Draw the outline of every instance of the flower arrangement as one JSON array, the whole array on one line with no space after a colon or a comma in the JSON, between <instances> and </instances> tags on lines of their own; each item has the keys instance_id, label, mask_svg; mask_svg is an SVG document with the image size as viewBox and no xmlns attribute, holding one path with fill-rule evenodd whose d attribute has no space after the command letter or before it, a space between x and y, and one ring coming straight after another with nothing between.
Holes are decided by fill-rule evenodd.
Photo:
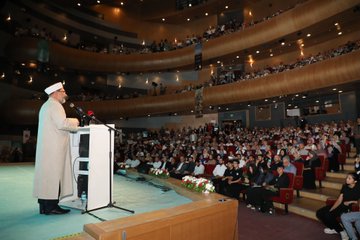
<instances>
[{"instance_id":1,"label":"flower arrangement","mask_svg":"<svg viewBox=\"0 0 360 240\"><path fill-rule=\"evenodd\" d=\"M213 192L215 191L215 187L213 186L212 182L207 179L203 178L198 178L191 176L184 176L182 179L182 185L187 188L198 192L207 193Z\"/></svg>"},{"instance_id":2,"label":"flower arrangement","mask_svg":"<svg viewBox=\"0 0 360 240\"><path fill-rule=\"evenodd\" d=\"M168 178L169 176L169 172L165 169L159 169L151 168L149 172L149 176L150 175L160 178Z\"/></svg>"}]
</instances>

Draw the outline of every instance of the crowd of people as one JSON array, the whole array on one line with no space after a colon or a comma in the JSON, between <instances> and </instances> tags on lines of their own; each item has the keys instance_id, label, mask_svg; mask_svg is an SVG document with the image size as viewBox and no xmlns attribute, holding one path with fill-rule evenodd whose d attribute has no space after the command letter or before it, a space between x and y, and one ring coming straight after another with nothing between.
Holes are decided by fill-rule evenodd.
<instances>
[{"instance_id":1,"label":"crowd of people","mask_svg":"<svg viewBox=\"0 0 360 240\"><path fill-rule=\"evenodd\" d=\"M323 156L330 162L328 171L339 172L339 166L336 155L342 151L341 144L352 144L354 140L354 135L358 126L352 122L336 122L311 125L306 125L302 128L298 127L272 128L256 128L252 129L244 128L234 128L220 129L218 125L210 124L196 128L191 127L175 130L163 129L151 132L145 137L141 134L128 134L121 145L117 140L115 155L115 160L119 163L128 165L143 173L147 173L151 168L168 170L171 177L179 179L187 175L207 177L214 183L217 192L238 199L242 191L247 195L246 203L249 208L272 214L274 210L270 197L278 195L279 189L289 186L288 173L296 174L295 161L304 164L304 189L316 189L314 168L320 164L319 156ZM325 233L339 233L343 236L347 236L343 228L338 226L334 226L334 221L338 215L329 214L330 206L325 209L318 211L318 217L327 227ZM349 175L344 186L356 189L356 194L351 195L351 203L360 198L360 185L356 184L358 175L354 173ZM346 201L350 201L348 196L343 198L331 211L336 208L345 201L339 213L343 213L348 209ZM360 158L356 159L354 167L359 171ZM333 225L326 225L329 217ZM342 193L347 191L342 189Z\"/></svg>"},{"instance_id":2,"label":"crowd of people","mask_svg":"<svg viewBox=\"0 0 360 240\"><path fill-rule=\"evenodd\" d=\"M303 3L306 0L299 0L295 5L284 10L280 9L272 14L259 20L253 20L248 23L238 21L237 19L232 19L226 23L215 26L211 26L203 32L202 36L194 34L191 36L187 36L186 39L180 40L175 40L173 43L166 39L161 40L158 44L155 40L149 44L144 43L136 47L127 46L119 41L117 36L114 37L114 41L111 43L105 43L95 39L95 41L89 42L75 42L68 39L74 34L72 31L68 31L65 35L56 33L55 34L44 27L39 26L36 24L31 24L31 18L26 19L26 24L21 24L12 20L14 24L12 31L15 36L27 36L38 37L53 41L87 51L109 54L127 54L140 53L142 54L158 52L169 51L178 49L206 41L210 39L219 37L223 35L243 30L246 28L251 27L257 24L270 19Z\"/></svg>"}]
</instances>

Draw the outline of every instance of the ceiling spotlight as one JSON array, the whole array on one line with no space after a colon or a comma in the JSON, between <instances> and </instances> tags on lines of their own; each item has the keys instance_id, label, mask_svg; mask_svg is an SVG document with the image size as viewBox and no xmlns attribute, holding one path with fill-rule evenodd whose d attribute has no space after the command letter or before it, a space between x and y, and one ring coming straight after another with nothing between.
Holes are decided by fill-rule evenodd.
<instances>
[{"instance_id":1,"label":"ceiling spotlight","mask_svg":"<svg viewBox=\"0 0 360 240\"><path fill-rule=\"evenodd\" d=\"M284 46L285 44L285 42L281 42L281 45Z\"/></svg>"},{"instance_id":2,"label":"ceiling spotlight","mask_svg":"<svg viewBox=\"0 0 360 240\"><path fill-rule=\"evenodd\" d=\"M100 4L101 3L100 0L97 0L97 3Z\"/></svg>"},{"instance_id":3,"label":"ceiling spotlight","mask_svg":"<svg viewBox=\"0 0 360 240\"><path fill-rule=\"evenodd\" d=\"M195 110L191 110L191 113L195 112L193 111Z\"/></svg>"},{"instance_id":4,"label":"ceiling spotlight","mask_svg":"<svg viewBox=\"0 0 360 240\"><path fill-rule=\"evenodd\" d=\"M11 21L11 16L10 13L6 19L6 21Z\"/></svg>"},{"instance_id":5,"label":"ceiling spotlight","mask_svg":"<svg viewBox=\"0 0 360 240\"><path fill-rule=\"evenodd\" d=\"M340 90L339 89L338 93L342 93L344 91Z\"/></svg>"},{"instance_id":6,"label":"ceiling spotlight","mask_svg":"<svg viewBox=\"0 0 360 240\"><path fill-rule=\"evenodd\" d=\"M331 89L334 91L335 91L338 89L336 88Z\"/></svg>"},{"instance_id":7,"label":"ceiling spotlight","mask_svg":"<svg viewBox=\"0 0 360 240\"><path fill-rule=\"evenodd\" d=\"M192 4L190 3L189 2L188 7L192 7Z\"/></svg>"},{"instance_id":8,"label":"ceiling spotlight","mask_svg":"<svg viewBox=\"0 0 360 240\"><path fill-rule=\"evenodd\" d=\"M336 23L333 25L337 26L340 24Z\"/></svg>"},{"instance_id":9,"label":"ceiling spotlight","mask_svg":"<svg viewBox=\"0 0 360 240\"><path fill-rule=\"evenodd\" d=\"M273 53L272 54L271 52L270 57L273 57Z\"/></svg>"},{"instance_id":10,"label":"ceiling spotlight","mask_svg":"<svg viewBox=\"0 0 360 240\"><path fill-rule=\"evenodd\" d=\"M76 3L78 4L76 5L80 7L81 5L81 3Z\"/></svg>"},{"instance_id":11,"label":"ceiling spotlight","mask_svg":"<svg viewBox=\"0 0 360 240\"><path fill-rule=\"evenodd\" d=\"M239 55L237 55L236 58L239 59Z\"/></svg>"},{"instance_id":12,"label":"ceiling spotlight","mask_svg":"<svg viewBox=\"0 0 360 240\"><path fill-rule=\"evenodd\" d=\"M226 4L225 9L228 9L228 6Z\"/></svg>"},{"instance_id":13,"label":"ceiling spotlight","mask_svg":"<svg viewBox=\"0 0 360 240\"><path fill-rule=\"evenodd\" d=\"M250 104L246 105L249 107L252 105Z\"/></svg>"},{"instance_id":14,"label":"ceiling spotlight","mask_svg":"<svg viewBox=\"0 0 360 240\"><path fill-rule=\"evenodd\" d=\"M187 21L190 21L190 18L187 18Z\"/></svg>"},{"instance_id":15,"label":"ceiling spotlight","mask_svg":"<svg viewBox=\"0 0 360 240\"><path fill-rule=\"evenodd\" d=\"M163 23L165 20L165 18L162 18Z\"/></svg>"},{"instance_id":16,"label":"ceiling spotlight","mask_svg":"<svg viewBox=\"0 0 360 240\"><path fill-rule=\"evenodd\" d=\"M339 33L338 31L338 35L342 35L342 34L341 30Z\"/></svg>"},{"instance_id":17,"label":"ceiling spotlight","mask_svg":"<svg viewBox=\"0 0 360 240\"><path fill-rule=\"evenodd\" d=\"M208 13L206 11L205 16L208 16Z\"/></svg>"},{"instance_id":18,"label":"ceiling spotlight","mask_svg":"<svg viewBox=\"0 0 360 240\"><path fill-rule=\"evenodd\" d=\"M269 101L267 100L269 99L265 99L265 102Z\"/></svg>"},{"instance_id":19,"label":"ceiling spotlight","mask_svg":"<svg viewBox=\"0 0 360 240\"><path fill-rule=\"evenodd\" d=\"M308 32L307 37L311 37L311 34L309 33Z\"/></svg>"},{"instance_id":20,"label":"ceiling spotlight","mask_svg":"<svg viewBox=\"0 0 360 240\"><path fill-rule=\"evenodd\" d=\"M295 97L298 97L299 95L300 94L296 94Z\"/></svg>"},{"instance_id":21,"label":"ceiling spotlight","mask_svg":"<svg viewBox=\"0 0 360 240\"><path fill-rule=\"evenodd\" d=\"M319 100L316 100L316 103L319 103Z\"/></svg>"},{"instance_id":22,"label":"ceiling spotlight","mask_svg":"<svg viewBox=\"0 0 360 240\"><path fill-rule=\"evenodd\" d=\"M307 97L305 95L301 97L304 99Z\"/></svg>"},{"instance_id":23,"label":"ceiling spotlight","mask_svg":"<svg viewBox=\"0 0 360 240\"><path fill-rule=\"evenodd\" d=\"M5 73L3 72L0 78L3 79L5 78Z\"/></svg>"},{"instance_id":24,"label":"ceiling spotlight","mask_svg":"<svg viewBox=\"0 0 360 240\"><path fill-rule=\"evenodd\" d=\"M227 112L229 109L230 108L226 108Z\"/></svg>"},{"instance_id":25,"label":"ceiling spotlight","mask_svg":"<svg viewBox=\"0 0 360 240\"><path fill-rule=\"evenodd\" d=\"M121 2L120 5L123 6L124 4L124 2Z\"/></svg>"},{"instance_id":26,"label":"ceiling spotlight","mask_svg":"<svg viewBox=\"0 0 360 240\"><path fill-rule=\"evenodd\" d=\"M258 50L255 52L258 54L261 52Z\"/></svg>"},{"instance_id":27,"label":"ceiling spotlight","mask_svg":"<svg viewBox=\"0 0 360 240\"><path fill-rule=\"evenodd\" d=\"M150 117L152 115L148 114L147 116Z\"/></svg>"}]
</instances>

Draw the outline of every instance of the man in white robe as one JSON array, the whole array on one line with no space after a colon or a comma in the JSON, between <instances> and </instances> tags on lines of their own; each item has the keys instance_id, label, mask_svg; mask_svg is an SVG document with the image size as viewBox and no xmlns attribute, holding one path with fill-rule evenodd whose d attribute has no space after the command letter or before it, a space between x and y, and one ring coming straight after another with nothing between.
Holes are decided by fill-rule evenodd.
<instances>
[{"instance_id":1,"label":"man in white robe","mask_svg":"<svg viewBox=\"0 0 360 240\"><path fill-rule=\"evenodd\" d=\"M58 82L45 89L45 91L49 96L48 100L42 105L39 114L39 119L37 141L35 166L34 187L33 194L38 200L40 207L40 214L63 214L69 212L70 210L60 208L58 204L60 198L72 194L73 190L72 183L72 172L70 150L70 131L76 131L79 124L78 118L67 118L62 104L66 103L67 95L63 87L62 83Z\"/></svg>"}]
</instances>

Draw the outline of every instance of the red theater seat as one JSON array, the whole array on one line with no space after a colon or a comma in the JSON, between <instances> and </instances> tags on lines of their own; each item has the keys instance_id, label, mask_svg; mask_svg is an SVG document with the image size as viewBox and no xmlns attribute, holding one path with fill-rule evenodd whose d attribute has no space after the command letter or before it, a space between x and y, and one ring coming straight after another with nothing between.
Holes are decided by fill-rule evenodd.
<instances>
[{"instance_id":1,"label":"red theater seat","mask_svg":"<svg viewBox=\"0 0 360 240\"><path fill-rule=\"evenodd\" d=\"M298 191L302 190L303 186L303 176L304 164L300 162L295 162L293 163L297 170L296 175L294 178L294 189L295 189L297 193L297 197L300 197L300 192Z\"/></svg>"},{"instance_id":2,"label":"red theater seat","mask_svg":"<svg viewBox=\"0 0 360 240\"><path fill-rule=\"evenodd\" d=\"M289 184L288 188L281 188L280 191L280 195L272 198L273 202L275 202L280 203L285 205L285 213L288 213L288 204L291 204L293 201L294 180L295 179L293 174L291 173L285 173L288 175L289 179Z\"/></svg>"},{"instance_id":3,"label":"red theater seat","mask_svg":"<svg viewBox=\"0 0 360 240\"><path fill-rule=\"evenodd\" d=\"M328 160L324 158L326 157L322 155L319 155L319 158L321 162L321 166L315 168L315 179L319 181L319 185L320 189L322 187L321 182L321 181L325 179L327 166L328 164Z\"/></svg>"}]
</instances>

